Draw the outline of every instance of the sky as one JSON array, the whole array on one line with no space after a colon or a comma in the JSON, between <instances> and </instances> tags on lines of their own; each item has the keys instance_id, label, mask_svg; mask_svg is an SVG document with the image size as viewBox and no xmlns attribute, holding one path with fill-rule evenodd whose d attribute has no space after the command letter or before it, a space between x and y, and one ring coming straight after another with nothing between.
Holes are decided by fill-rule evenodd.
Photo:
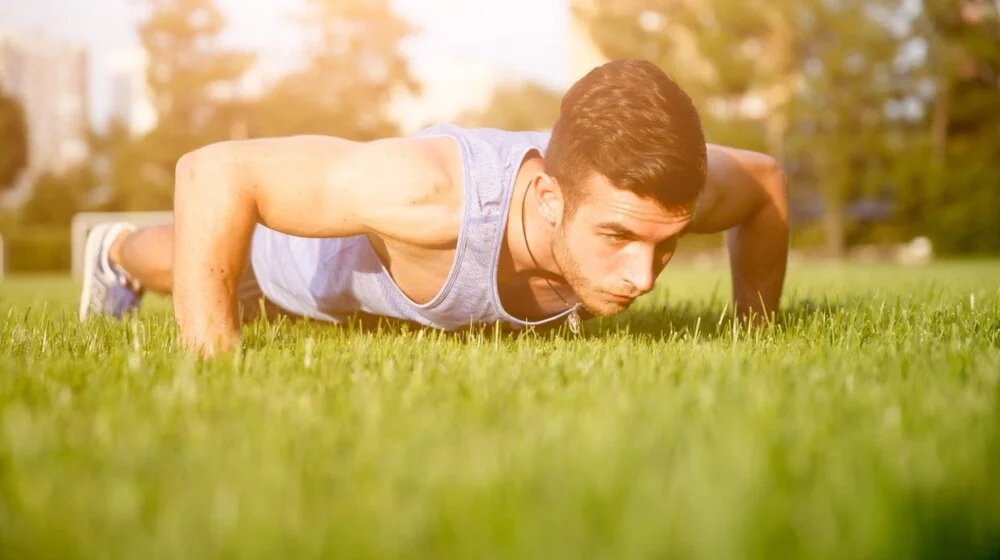
<instances>
[{"instance_id":1,"label":"sky","mask_svg":"<svg viewBox=\"0 0 1000 560\"><path fill-rule=\"evenodd\" d=\"M419 32L404 46L417 75L428 83L428 96L435 98L438 105L460 102L470 95L463 87L483 90L485 81L498 74L535 80L554 88L564 88L567 77L568 19L567 0L391 0L396 12L417 26ZM110 65L115 55L139 47L135 27L142 16L142 0L0 0L0 30L73 42L87 46L90 53L90 99L92 120L99 128L106 121L109 111ZM221 43L253 50L259 55L264 72L276 72L295 65L302 55L296 28L292 21L295 11L303 6L304 0L216 0L230 23Z\"/></svg>"}]
</instances>

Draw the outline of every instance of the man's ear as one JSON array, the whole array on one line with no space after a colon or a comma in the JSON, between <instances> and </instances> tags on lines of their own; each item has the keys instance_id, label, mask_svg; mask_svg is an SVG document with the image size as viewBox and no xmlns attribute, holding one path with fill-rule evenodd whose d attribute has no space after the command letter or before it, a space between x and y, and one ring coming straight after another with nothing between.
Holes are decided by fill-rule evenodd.
<instances>
[{"instance_id":1,"label":"man's ear","mask_svg":"<svg viewBox=\"0 0 1000 560\"><path fill-rule=\"evenodd\" d=\"M565 205L565 197L561 187L556 179L548 174L542 173L536 180L536 195L538 199L538 206L539 212L542 217L550 226L554 227L558 225L562 218Z\"/></svg>"}]
</instances>

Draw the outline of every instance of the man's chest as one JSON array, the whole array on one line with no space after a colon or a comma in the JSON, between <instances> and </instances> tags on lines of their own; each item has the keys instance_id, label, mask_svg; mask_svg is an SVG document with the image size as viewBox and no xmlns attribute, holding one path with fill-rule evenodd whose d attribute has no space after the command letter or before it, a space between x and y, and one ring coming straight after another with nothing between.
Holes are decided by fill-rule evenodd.
<instances>
[{"instance_id":1,"label":"man's chest","mask_svg":"<svg viewBox=\"0 0 1000 560\"><path fill-rule=\"evenodd\" d=\"M457 243L447 248L431 249L382 239L376 236L369 236L371 244L383 265L400 291L415 303L422 304L429 302L440 292L453 272ZM505 311L517 318L525 320L537 320L545 318L564 310L568 305L543 278L510 278L501 271L491 269L487 271L492 277L481 278L482 283L497 282L500 302Z\"/></svg>"},{"instance_id":2,"label":"man's chest","mask_svg":"<svg viewBox=\"0 0 1000 560\"><path fill-rule=\"evenodd\" d=\"M369 241L383 265L400 291L415 303L422 304L429 302L438 294L447 281L453 267L456 251L455 244L442 248L427 248L386 240L374 235L369 235Z\"/></svg>"}]
</instances>

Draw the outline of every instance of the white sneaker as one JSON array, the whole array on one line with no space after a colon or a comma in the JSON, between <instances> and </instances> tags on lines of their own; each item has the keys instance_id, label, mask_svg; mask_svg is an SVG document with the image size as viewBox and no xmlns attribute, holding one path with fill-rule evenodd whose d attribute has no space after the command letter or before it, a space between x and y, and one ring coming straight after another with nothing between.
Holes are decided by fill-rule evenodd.
<instances>
[{"instance_id":1,"label":"white sneaker","mask_svg":"<svg viewBox=\"0 0 1000 560\"><path fill-rule=\"evenodd\" d=\"M112 244L121 232L125 230L135 231L135 225L122 222L98 224L88 234L85 249L83 267L83 287L79 307L79 317L81 321L87 319L91 314L112 316L119 319L139 305L143 292L142 288L121 269L110 263L109 252Z\"/></svg>"}]
</instances>

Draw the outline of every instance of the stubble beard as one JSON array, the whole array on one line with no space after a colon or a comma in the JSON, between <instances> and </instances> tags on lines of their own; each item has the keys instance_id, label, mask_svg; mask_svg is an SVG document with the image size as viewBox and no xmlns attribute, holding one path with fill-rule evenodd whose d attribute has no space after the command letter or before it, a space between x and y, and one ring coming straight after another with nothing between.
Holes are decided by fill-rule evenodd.
<instances>
[{"instance_id":1,"label":"stubble beard","mask_svg":"<svg viewBox=\"0 0 1000 560\"><path fill-rule=\"evenodd\" d=\"M584 276L578 262L574 259L569 250L567 236L564 227L560 224L554 233L552 244L553 258L561 276L574 293L584 309L591 314L598 317L615 315L625 310L627 305L614 302L600 297L601 290Z\"/></svg>"}]
</instances>

